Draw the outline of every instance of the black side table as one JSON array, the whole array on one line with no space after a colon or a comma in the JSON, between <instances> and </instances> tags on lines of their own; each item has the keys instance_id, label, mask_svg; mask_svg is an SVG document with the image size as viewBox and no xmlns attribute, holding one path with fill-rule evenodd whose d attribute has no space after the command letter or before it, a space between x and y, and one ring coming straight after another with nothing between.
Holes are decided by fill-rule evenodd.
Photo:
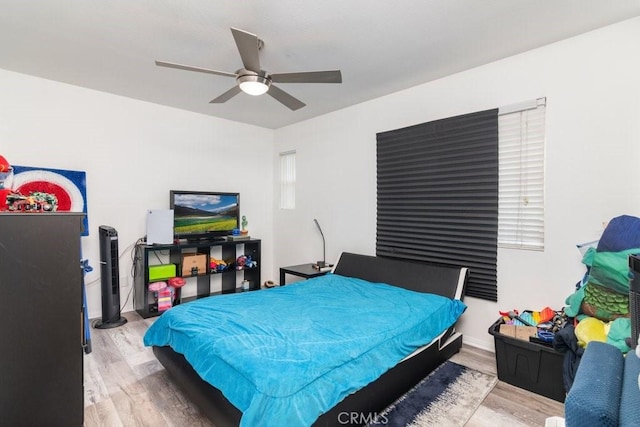
<instances>
[{"instance_id":1,"label":"black side table","mask_svg":"<svg viewBox=\"0 0 640 427\"><path fill-rule=\"evenodd\" d=\"M285 275L288 274L293 275L307 279L323 275L328 273L328 271L321 271L313 268L313 263L309 263L307 264L302 264L293 266L283 267L280 268L280 286L285 285Z\"/></svg>"}]
</instances>

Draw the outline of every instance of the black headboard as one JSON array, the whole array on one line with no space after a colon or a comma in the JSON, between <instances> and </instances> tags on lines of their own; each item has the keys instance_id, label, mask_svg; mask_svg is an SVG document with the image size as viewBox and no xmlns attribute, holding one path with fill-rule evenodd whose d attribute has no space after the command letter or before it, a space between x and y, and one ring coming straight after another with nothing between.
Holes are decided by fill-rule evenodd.
<instances>
[{"instance_id":1,"label":"black headboard","mask_svg":"<svg viewBox=\"0 0 640 427\"><path fill-rule=\"evenodd\" d=\"M445 266L421 262L404 260L395 258L379 257L343 252L333 272L340 275L359 278L372 282L381 282L420 292L437 294L452 298L462 299L468 275L468 268Z\"/></svg>"}]
</instances>

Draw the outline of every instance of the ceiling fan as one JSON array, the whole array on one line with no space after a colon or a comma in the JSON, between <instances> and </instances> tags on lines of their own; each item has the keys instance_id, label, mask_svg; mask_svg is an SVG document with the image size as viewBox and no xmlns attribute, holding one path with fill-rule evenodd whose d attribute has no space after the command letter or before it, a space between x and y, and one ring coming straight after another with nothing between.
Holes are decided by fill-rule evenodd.
<instances>
[{"instance_id":1,"label":"ceiling fan","mask_svg":"<svg viewBox=\"0 0 640 427\"><path fill-rule=\"evenodd\" d=\"M305 104L291 95L274 85L272 83L341 83L342 79L340 70L282 73L276 73L272 74L260 67L259 52L264 45L263 41L253 34L236 28L231 28L243 65L240 69L233 73L173 63L155 60L155 65L160 66L224 76L236 78L236 85L214 99L209 103L224 103L242 91L251 95L260 95L267 93L290 109L294 111L305 106Z\"/></svg>"}]
</instances>

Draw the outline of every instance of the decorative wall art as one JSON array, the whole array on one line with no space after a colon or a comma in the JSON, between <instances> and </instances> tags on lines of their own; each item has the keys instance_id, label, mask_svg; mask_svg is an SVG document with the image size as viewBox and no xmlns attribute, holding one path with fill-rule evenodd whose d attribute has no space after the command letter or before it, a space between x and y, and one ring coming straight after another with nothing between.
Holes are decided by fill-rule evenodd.
<instances>
[{"instance_id":1,"label":"decorative wall art","mask_svg":"<svg viewBox=\"0 0 640 427\"><path fill-rule=\"evenodd\" d=\"M86 237L89 233L86 196L86 172L78 171L13 165L13 174L6 179L4 185L13 192L6 197L6 211L37 212L81 212L85 214L82 235Z\"/></svg>"}]
</instances>

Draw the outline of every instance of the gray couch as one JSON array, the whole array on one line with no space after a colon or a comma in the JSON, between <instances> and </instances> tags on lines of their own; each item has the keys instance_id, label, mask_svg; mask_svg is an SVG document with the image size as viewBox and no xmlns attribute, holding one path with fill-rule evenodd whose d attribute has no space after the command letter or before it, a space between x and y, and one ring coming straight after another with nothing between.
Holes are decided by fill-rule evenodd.
<instances>
[{"instance_id":1,"label":"gray couch","mask_svg":"<svg viewBox=\"0 0 640 427\"><path fill-rule=\"evenodd\" d=\"M582 357L572 386L565 400L565 421L567 427L624 426L640 426L640 386L639 382L640 366L640 360L634 351L630 351L625 357L619 349L612 345L593 341L588 344Z\"/></svg>"}]
</instances>

